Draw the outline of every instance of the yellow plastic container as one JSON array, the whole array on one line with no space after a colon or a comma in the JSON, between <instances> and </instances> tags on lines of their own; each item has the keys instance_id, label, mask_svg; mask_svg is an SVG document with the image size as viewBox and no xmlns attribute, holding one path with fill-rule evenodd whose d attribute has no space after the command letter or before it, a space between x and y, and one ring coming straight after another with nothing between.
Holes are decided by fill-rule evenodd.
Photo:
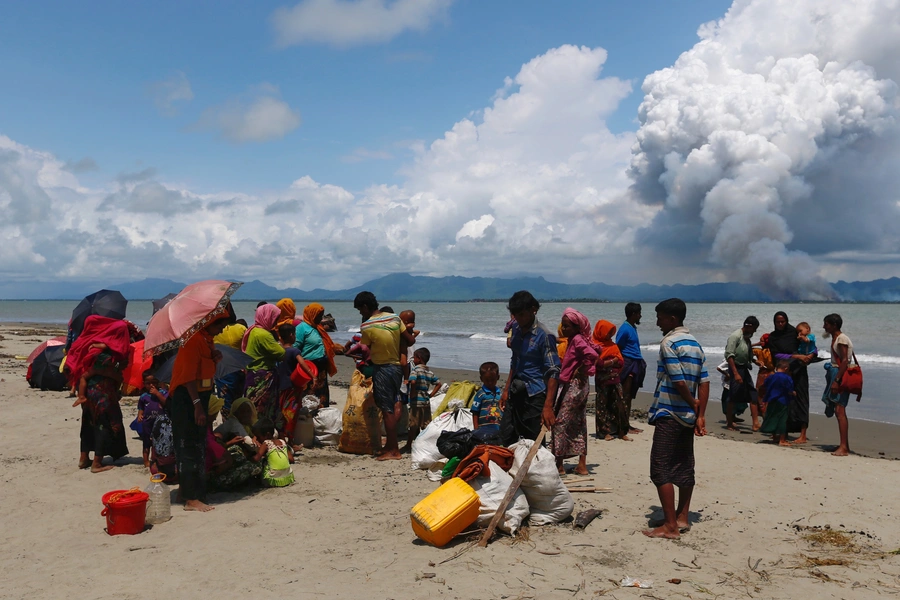
<instances>
[{"instance_id":1,"label":"yellow plastic container","mask_svg":"<svg viewBox=\"0 0 900 600\"><path fill-rule=\"evenodd\" d=\"M479 515L480 505L479 497L473 488L460 478L452 478L413 507L410 514L413 531L420 539L438 547L444 546L467 527L476 521Z\"/></svg>"}]
</instances>

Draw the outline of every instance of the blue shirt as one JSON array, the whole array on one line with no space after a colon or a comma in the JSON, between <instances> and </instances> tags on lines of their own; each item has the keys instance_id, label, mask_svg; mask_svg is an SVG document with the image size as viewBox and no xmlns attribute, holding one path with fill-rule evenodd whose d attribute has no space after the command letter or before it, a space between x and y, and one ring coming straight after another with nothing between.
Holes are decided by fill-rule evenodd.
<instances>
[{"instance_id":1,"label":"blue shirt","mask_svg":"<svg viewBox=\"0 0 900 600\"><path fill-rule=\"evenodd\" d=\"M528 396L532 396L547 391L546 380L551 379L558 379L560 368L560 359L558 354L556 337L551 330L536 319L529 330L522 330L516 322L513 326L511 344L512 355L510 367L515 379L520 379L525 385Z\"/></svg>"},{"instance_id":2,"label":"blue shirt","mask_svg":"<svg viewBox=\"0 0 900 600\"><path fill-rule=\"evenodd\" d=\"M682 399L674 384L680 381L685 382L696 400L700 384L710 380L705 365L705 355L700 345L686 327L681 326L672 330L661 340L658 360L657 379L654 401L649 410L649 423L653 424L658 418L673 417L683 425L692 427L696 422L696 414L693 408Z\"/></svg>"},{"instance_id":3,"label":"blue shirt","mask_svg":"<svg viewBox=\"0 0 900 600\"><path fill-rule=\"evenodd\" d=\"M799 342L797 354L817 354L817 350L816 339L814 334L811 333L807 335L808 342Z\"/></svg>"},{"instance_id":4,"label":"blue shirt","mask_svg":"<svg viewBox=\"0 0 900 600\"><path fill-rule=\"evenodd\" d=\"M639 360L643 359L640 347L638 334L635 327L629 322L625 321L617 331L616 339L616 343L624 357L634 360Z\"/></svg>"},{"instance_id":5,"label":"blue shirt","mask_svg":"<svg viewBox=\"0 0 900 600\"><path fill-rule=\"evenodd\" d=\"M496 387L492 390L483 385L476 393L473 399L470 409L473 414L477 414L479 427L484 425L499 424L502 417L502 412L500 409L500 404L501 390Z\"/></svg>"},{"instance_id":6,"label":"blue shirt","mask_svg":"<svg viewBox=\"0 0 900 600\"><path fill-rule=\"evenodd\" d=\"M767 403L774 401L786 406L790 403L790 400L794 390L794 384L792 378L787 373L781 372L776 372L765 379L764 387L765 389L765 396L763 401Z\"/></svg>"},{"instance_id":7,"label":"blue shirt","mask_svg":"<svg viewBox=\"0 0 900 600\"><path fill-rule=\"evenodd\" d=\"M409 393L410 399L421 405L430 404L430 391L435 385L439 384L439 378L435 376L433 372L427 369L425 365L420 364L415 366L409 377Z\"/></svg>"},{"instance_id":8,"label":"blue shirt","mask_svg":"<svg viewBox=\"0 0 900 600\"><path fill-rule=\"evenodd\" d=\"M312 326L305 322L301 322L295 329L295 342L293 346L300 350L301 355L304 359L311 360L316 360L325 357L325 347L321 336L316 327Z\"/></svg>"}]
</instances>

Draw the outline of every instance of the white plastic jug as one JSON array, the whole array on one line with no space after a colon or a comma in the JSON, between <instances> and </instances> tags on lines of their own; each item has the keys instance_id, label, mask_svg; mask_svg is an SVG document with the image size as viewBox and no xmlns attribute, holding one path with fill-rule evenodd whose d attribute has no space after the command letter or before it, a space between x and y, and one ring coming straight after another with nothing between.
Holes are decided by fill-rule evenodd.
<instances>
[{"instance_id":1,"label":"white plastic jug","mask_svg":"<svg viewBox=\"0 0 900 600\"><path fill-rule=\"evenodd\" d=\"M145 523L152 525L159 524L168 521L171 517L171 508L170 493L168 487L163 483L166 476L162 473L158 473L151 476L149 485L144 491L149 495L149 499L146 511Z\"/></svg>"}]
</instances>

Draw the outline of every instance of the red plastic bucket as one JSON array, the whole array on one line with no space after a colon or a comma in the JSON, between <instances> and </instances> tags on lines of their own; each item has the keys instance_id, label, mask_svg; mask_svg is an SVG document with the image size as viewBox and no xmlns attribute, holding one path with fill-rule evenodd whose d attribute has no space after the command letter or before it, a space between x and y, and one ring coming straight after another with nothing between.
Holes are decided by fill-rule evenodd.
<instances>
[{"instance_id":1,"label":"red plastic bucket","mask_svg":"<svg viewBox=\"0 0 900 600\"><path fill-rule=\"evenodd\" d=\"M304 388L312 379L302 370L298 364L291 374L290 378L293 385L298 388ZM318 374L316 365L307 360L306 363L312 373L314 379Z\"/></svg>"},{"instance_id":2,"label":"red plastic bucket","mask_svg":"<svg viewBox=\"0 0 900 600\"><path fill-rule=\"evenodd\" d=\"M132 490L119 490L111 491L103 495L102 500L104 508L100 516L105 516L107 521L107 534L112 535L126 534L131 535L140 533L144 530L147 504L150 495L142 491L136 489Z\"/></svg>"}]
</instances>

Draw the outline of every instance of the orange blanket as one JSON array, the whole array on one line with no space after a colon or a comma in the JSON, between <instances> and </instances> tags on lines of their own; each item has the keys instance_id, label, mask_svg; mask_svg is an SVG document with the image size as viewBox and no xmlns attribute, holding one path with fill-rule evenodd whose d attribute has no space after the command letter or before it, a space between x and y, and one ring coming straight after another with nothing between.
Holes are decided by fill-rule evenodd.
<instances>
[{"instance_id":1,"label":"orange blanket","mask_svg":"<svg viewBox=\"0 0 900 600\"><path fill-rule=\"evenodd\" d=\"M453 476L458 477L468 482L481 475L490 476L488 462L492 461L506 471L512 467L514 459L514 452L501 446L479 445L474 448L471 453L462 460L457 467Z\"/></svg>"}]
</instances>

